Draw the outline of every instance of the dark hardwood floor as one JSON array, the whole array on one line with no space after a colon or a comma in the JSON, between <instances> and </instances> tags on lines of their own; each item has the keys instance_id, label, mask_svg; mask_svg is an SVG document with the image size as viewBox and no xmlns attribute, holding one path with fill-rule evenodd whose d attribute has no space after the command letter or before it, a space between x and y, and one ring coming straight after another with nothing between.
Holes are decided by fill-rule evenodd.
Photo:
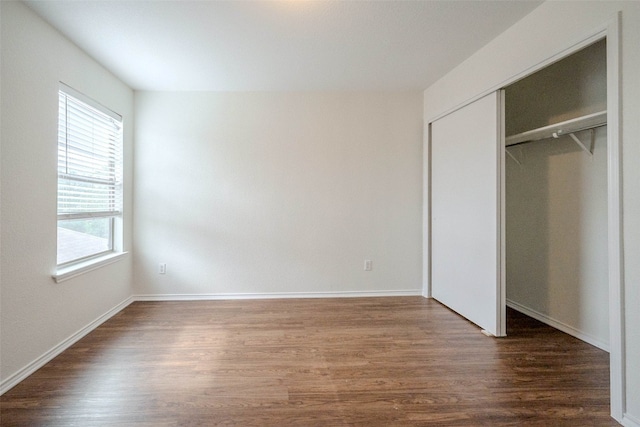
<instances>
[{"instance_id":1,"label":"dark hardwood floor","mask_svg":"<svg viewBox=\"0 0 640 427\"><path fill-rule=\"evenodd\" d=\"M516 312L509 310L508 337L499 339L483 336L478 328L436 302L418 297L388 298L301 299L183 302L139 302L132 304L0 398L0 419L2 426L386 426L504 426L617 426L609 416L609 354Z\"/></svg>"}]
</instances>

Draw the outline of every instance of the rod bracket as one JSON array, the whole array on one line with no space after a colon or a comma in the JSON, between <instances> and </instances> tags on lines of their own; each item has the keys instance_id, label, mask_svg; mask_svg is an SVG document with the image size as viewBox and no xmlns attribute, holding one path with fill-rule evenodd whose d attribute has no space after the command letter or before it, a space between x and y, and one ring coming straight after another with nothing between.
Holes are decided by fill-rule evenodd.
<instances>
[{"instance_id":1,"label":"rod bracket","mask_svg":"<svg viewBox=\"0 0 640 427\"><path fill-rule=\"evenodd\" d=\"M583 151L593 157L593 153L595 142L595 131L593 128L589 129L590 135L589 147L582 141L572 132L568 134L572 139ZM560 130L553 133L552 136L557 139L565 134Z\"/></svg>"},{"instance_id":2,"label":"rod bracket","mask_svg":"<svg viewBox=\"0 0 640 427\"><path fill-rule=\"evenodd\" d=\"M516 156L513 152L512 154L512 149L509 148L511 147L505 147L505 151L507 155L521 167L522 165L522 160L518 158L521 157L522 153L522 152L520 149L519 152L520 156Z\"/></svg>"}]
</instances>

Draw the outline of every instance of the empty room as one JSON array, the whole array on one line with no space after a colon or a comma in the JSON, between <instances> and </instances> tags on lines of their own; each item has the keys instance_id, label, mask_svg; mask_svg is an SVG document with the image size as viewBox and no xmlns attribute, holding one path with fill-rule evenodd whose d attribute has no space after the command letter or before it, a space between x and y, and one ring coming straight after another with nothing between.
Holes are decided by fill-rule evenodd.
<instances>
[{"instance_id":1,"label":"empty room","mask_svg":"<svg viewBox=\"0 0 640 427\"><path fill-rule=\"evenodd\" d=\"M1 0L0 11L0 426L170 426L193 425L278 426L498 426L640 426L640 65L640 1L377 1L315 0L215 1Z\"/></svg>"}]
</instances>

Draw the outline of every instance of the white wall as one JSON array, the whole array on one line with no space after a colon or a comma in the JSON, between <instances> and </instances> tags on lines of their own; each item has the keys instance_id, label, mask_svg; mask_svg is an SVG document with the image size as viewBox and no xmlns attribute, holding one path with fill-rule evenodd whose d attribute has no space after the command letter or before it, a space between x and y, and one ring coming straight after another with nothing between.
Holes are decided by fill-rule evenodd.
<instances>
[{"instance_id":1,"label":"white wall","mask_svg":"<svg viewBox=\"0 0 640 427\"><path fill-rule=\"evenodd\" d=\"M421 292L422 148L421 93L186 93L136 92L135 205L135 285L137 294L196 294L200 295L241 294L374 292ZM373 271L363 272L363 260L373 260ZM167 263L167 275L158 275L158 263Z\"/></svg>"},{"instance_id":2,"label":"white wall","mask_svg":"<svg viewBox=\"0 0 640 427\"><path fill-rule=\"evenodd\" d=\"M57 124L58 106L58 85L61 80L123 115L125 128L125 222L124 246L128 249L131 243L131 172L133 101L132 91L38 17L20 2L2 2L1 7L2 62L1 67L1 117L2 125L1 146L2 176L1 213L1 359L0 372L3 385L7 385L41 356L131 296L131 261L128 257L116 263L56 285L51 277L56 265Z\"/></svg>"},{"instance_id":3,"label":"white wall","mask_svg":"<svg viewBox=\"0 0 640 427\"><path fill-rule=\"evenodd\" d=\"M533 67L558 52L581 40L614 16L618 11L622 10L622 43L621 47L622 95L622 148L624 236L624 267L626 332L626 390L627 418L625 422L640 425L640 336L637 332L640 326L640 265L636 260L640 259L640 145L637 140L640 133L640 80L640 6L640 2L562 2L550 1L544 3L523 19L424 92L424 116L426 121L490 89L501 87L513 76Z\"/></svg>"}]
</instances>

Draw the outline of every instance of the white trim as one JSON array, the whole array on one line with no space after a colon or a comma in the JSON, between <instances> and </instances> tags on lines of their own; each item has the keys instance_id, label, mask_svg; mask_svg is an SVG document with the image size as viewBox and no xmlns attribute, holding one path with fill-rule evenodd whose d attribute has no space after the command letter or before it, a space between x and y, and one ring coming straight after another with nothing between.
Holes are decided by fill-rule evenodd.
<instances>
[{"instance_id":1,"label":"white trim","mask_svg":"<svg viewBox=\"0 0 640 427\"><path fill-rule=\"evenodd\" d=\"M625 376L626 364L625 359L626 355L624 311L624 271L623 230L621 180L622 157L620 136L621 118L621 83L622 79L620 64L621 34L620 29L621 15L619 11L614 18L608 23L606 32L607 52L607 110L608 120L607 133L608 213L608 259L609 305L610 373L611 414L614 419L621 421L626 411L626 383Z\"/></svg>"},{"instance_id":2,"label":"white trim","mask_svg":"<svg viewBox=\"0 0 640 427\"><path fill-rule=\"evenodd\" d=\"M422 296L421 288L415 290L360 291L326 292L288 292L266 293L231 293L209 294L153 294L133 295L134 301L182 301L205 300L239 300L262 299L293 299L316 298L344 298L367 297L387 297L410 296Z\"/></svg>"},{"instance_id":3,"label":"white trim","mask_svg":"<svg viewBox=\"0 0 640 427\"><path fill-rule=\"evenodd\" d=\"M423 284L422 295L427 298L432 298L432 281L431 254L432 250L431 239L432 195L431 182L431 155L432 123L425 123L426 131L423 140L423 163L424 167L423 174Z\"/></svg>"},{"instance_id":4,"label":"white trim","mask_svg":"<svg viewBox=\"0 0 640 427\"><path fill-rule=\"evenodd\" d=\"M52 276L56 283L62 282L78 276L90 271L100 268L106 265L114 263L125 257L129 252L119 252L115 253L111 252L106 255L94 258L57 269L55 273Z\"/></svg>"},{"instance_id":5,"label":"white trim","mask_svg":"<svg viewBox=\"0 0 640 427\"><path fill-rule=\"evenodd\" d=\"M596 347L608 352L610 351L609 345L605 342L589 334L553 318L548 315L539 312L507 298L506 305L511 308L537 320L565 333L588 343Z\"/></svg>"},{"instance_id":6,"label":"white trim","mask_svg":"<svg viewBox=\"0 0 640 427\"><path fill-rule=\"evenodd\" d=\"M128 298L91 322L37 358L15 373L11 375L0 383L0 395L5 393L39 369L88 334L132 303L134 300L133 296Z\"/></svg>"},{"instance_id":7,"label":"white trim","mask_svg":"<svg viewBox=\"0 0 640 427\"><path fill-rule=\"evenodd\" d=\"M627 413L623 416L621 423L623 426L628 427L640 427L640 420L631 415Z\"/></svg>"},{"instance_id":8,"label":"white trim","mask_svg":"<svg viewBox=\"0 0 640 427\"><path fill-rule=\"evenodd\" d=\"M122 217L122 211L114 210L113 211L93 212L69 213L62 213L57 215L57 220L68 220L85 219L118 217Z\"/></svg>"},{"instance_id":9,"label":"white trim","mask_svg":"<svg viewBox=\"0 0 640 427\"><path fill-rule=\"evenodd\" d=\"M497 120L496 127L498 131L497 146L497 162L498 166L497 193L498 193L496 211L498 215L496 227L497 235L496 240L497 244L496 251L497 249L496 258L498 262L496 274L497 278L497 299L496 304L498 308L496 321L497 327L497 337L503 337L507 335L506 316L506 188L505 143L506 133L505 98L505 90L501 89L497 91L498 101L498 108L496 114Z\"/></svg>"}]
</instances>

